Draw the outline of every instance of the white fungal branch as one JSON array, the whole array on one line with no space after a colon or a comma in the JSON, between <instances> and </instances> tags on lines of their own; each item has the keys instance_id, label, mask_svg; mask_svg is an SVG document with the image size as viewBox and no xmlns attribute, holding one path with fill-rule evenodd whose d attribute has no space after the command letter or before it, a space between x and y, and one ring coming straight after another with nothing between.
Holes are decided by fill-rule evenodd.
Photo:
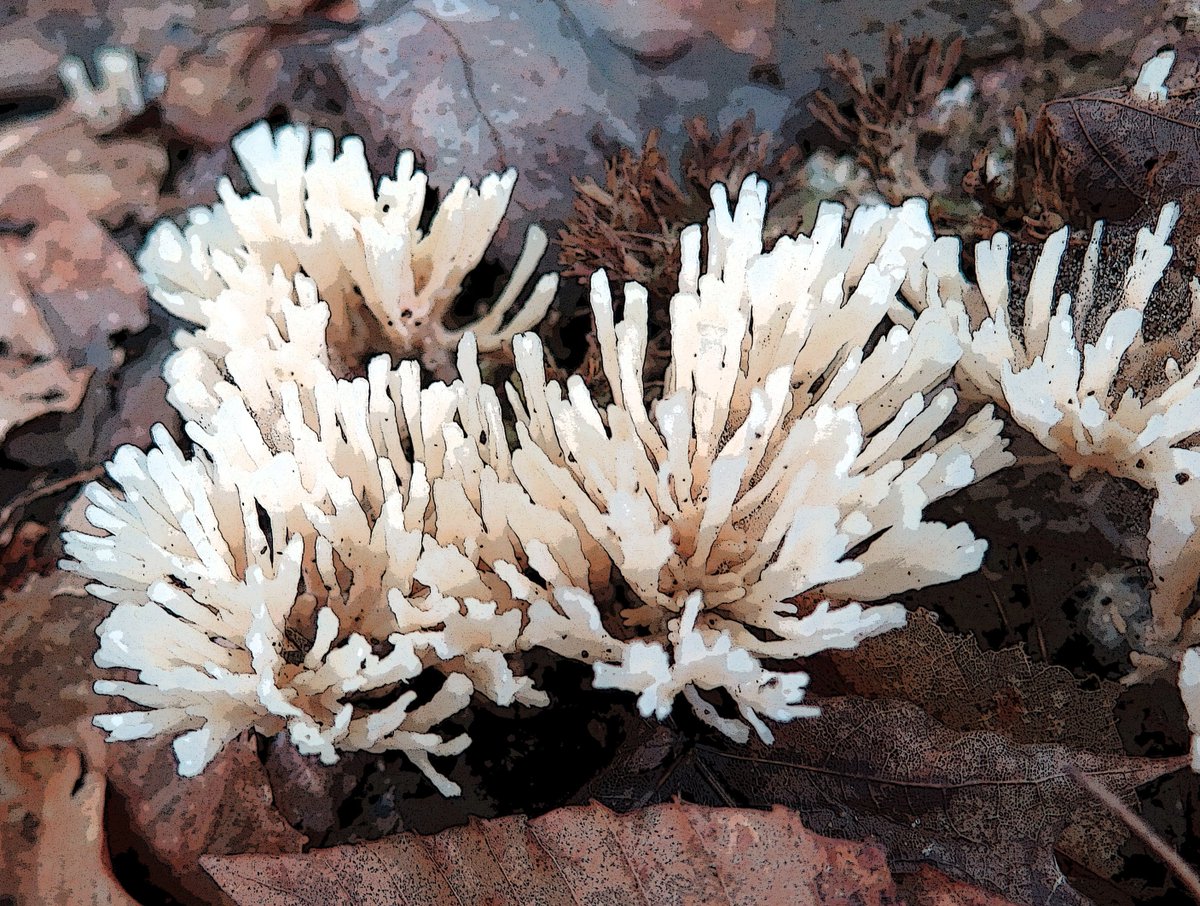
<instances>
[{"instance_id":1,"label":"white fungal branch","mask_svg":"<svg viewBox=\"0 0 1200 906\"><path fill-rule=\"evenodd\" d=\"M450 352L465 330L449 330L444 322L468 275L480 264L508 206L516 176L513 170L485 177L477 188L464 176L442 199L427 228L421 225L428 184L411 151L400 153L394 174L373 186L361 139L348 136L338 149L330 132L289 125L274 132L262 122L234 138L233 148L253 191L242 197L225 178L218 185L219 205L191 209L184 229L165 221L153 229L138 260L153 298L175 315L200 327L191 341L220 363L231 333L258 336L265 330L285 330L278 292L267 297L267 308L244 297L246 283L291 282L302 274L329 310L324 339L334 370L340 376L355 370L378 352L418 357L441 377L450 378ZM492 352L541 321L554 297L558 277L544 274L523 301L519 300L548 244L544 232L534 225L508 283L485 316L464 328L475 333L480 350ZM229 304L229 292L248 302L244 307Z\"/></svg>"},{"instance_id":2,"label":"white fungal branch","mask_svg":"<svg viewBox=\"0 0 1200 906\"><path fill-rule=\"evenodd\" d=\"M909 266L933 239L924 207L860 208L843 237L841 207L825 206L811 235L781 239L768 254L761 247L767 185L751 177L731 212L722 186L714 187L706 266L701 273L699 227L684 230L679 291L671 301L672 355L662 394L646 405L642 373L648 335L646 290L626 284L623 320L616 322L605 274L593 277L591 295L603 365L614 402L602 412L577 376L563 388L546 377L540 343L531 335L514 343L522 390L509 389L519 421L513 469L536 503L561 506L584 535L604 549L636 600L622 614L625 624L649 636L615 644L586 595L539 599L525 641L597 661L597 683L638 691L643 712L665 714L676 693L687 689L702 718L741 738L747 729L698 704L697 690L724 688L746 721L768 739L760 713L778 720L802 716L803 674L777 674L762 667L761 658L790 659L857 643L904 621L903 607L861 605L978 569L985 546L966 527L922 521L926 505L1008 464L997 421L985 410L939 441L933 438L953 410L954 392L941 386L959 357L959 343L945 311L928 311L879 334L886 319L904 306L900 294Z\"/></svg>"},{"instance_id":3,"label":"white fungal branch","mask_svg":"<svg viewBox=\"0 0 1200 906\"><path fill-rule=\"evenodd\" d=\"M1018 327L1010 321L1008 236L1000 234L976 247L977 289L955 274L957 251L950 243L925 259L927 309L944 308L957 318L965 350L959 369L961 377L1008 410L1013 420L1059 457L1075 477L1093 469L1131 480L1156 493L1149 535L1149 564L1154 580L1152 606L1154 618L1143 654L1163 659L1196 642L1197 625L1184 632L1183 620L1200 579L1200 546L1195 539L1200 504L1200 454L1192 447L1200 426L1200 359L1183 368L1173 357L1160 361L1157 373L1133 382L1126 374L1127 363L1147 346L1142 331L1146 308L1172 257L1169 238L1180 212L1174 203L1164 206L1153 228L1139 229L1117 302L1093 342L1084 342L1073 312L1086 312L1110 300L1099 298L1103 223L1093 229L1075 288L1055 299L1053 293L1070 235L1065 228L1049 238L1035 264L1025 301L1023 323ZM1200 309L1200 281L1193 277L1189 287L1192 310ZM984 307L983 318L969 311Z\"/></svg>"},{"instance_id":4,"label":"white fungal branch","mask_svg":"<svg viewBox=\"0 0 1200 906\"><path fill-rule=\"evenodd\" d=\"M100 627L99 665L138 670L138 683L100 683L98 692L124 696L148 710L97 718L115 739L187 731L176 743L182 773L197 773L233 735L252 727L268 735L287 730L300 750L331 762L342 750L403 750L445 793L456 788L427 762L430 755L452 754L467 744L466 736L447 740L430 728L465 707L474 689L502 704L544 705L546 697L510 667L523 616L489 560L519 562L520 544L558 540L566 520L531 504L516 485L500 482L495 465L505 468L502 429L485 443L473 430L479 418L498 419L496 396L469 369L467 381L421 389L415 362L390 370L384 356L371 362L367 377L341 382L327 372L312 388L314 423L309 425L294 382L276 387L282 412L268 439L240 398L223 401L209 429L188 425L198 453L187 458L160 427L149 454L126 446L108 467L120 493L90 484L88 519L106 535L67 533L65 566L91 577L90 592L117 606ZM430 701L418 706L404 685L429 668L445 674L445 683ZM564 543L564 560L587 579L589 563ZM369 691L395 698L383 709L356 703Z\"/></svg>"},{"instance_id":5,"label":"white fungal branch","mask_svg":"<svg viewBox=\"0 0 1200 906\"><path fill-rule=\"evenodd\" d=\"M1182 376L1176 362L1168 362L1164 369L1175 372L1169 390L1153 398L1145 398L1131 387L1119 395L1115 389L1123 358L1140 339L1145 308L1174 251L1167 243L1178 214L1177 205L1166 205L1153 231L1143 228L1138 234L1132 261L1125 275L1122 304L1107 320L1096 342L1079 345L1071 309L1086 311L1092 304L1099 272L1102 223L1093 230L1076 293L1053 300L1053 288L1068 239L1064 228L1049 239L1039 259L1026 298L1022 341L1013 340L1013 353L984 356L989 373L999 372L1001 391L1015 420L1056 453L1077 473L1095 468L1131 479L1147 487L1159 487L1162 476L1152 461L1200 427L1175 405L1194 395L1193 402L1200 402L1200 366ZM987 273L1005 276L986 280L990 288L1007 279L1007 241L994 239L978 248L977 258ZM979 332L1013 333L1005 318L1006 294L980 286L995 320ZM990 349L972 337L972 352ZM1200 293L1200 284L1193 284L1192 293Z\"/></svg>"}]
</instances>

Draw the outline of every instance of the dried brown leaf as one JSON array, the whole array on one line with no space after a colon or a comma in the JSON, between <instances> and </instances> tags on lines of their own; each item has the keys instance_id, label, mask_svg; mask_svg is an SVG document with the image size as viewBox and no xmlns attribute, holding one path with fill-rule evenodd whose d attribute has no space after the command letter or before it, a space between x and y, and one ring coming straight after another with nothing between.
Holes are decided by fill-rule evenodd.
<instances>
[{"instance_id":1,"label":"dried brown leaf","mask_svg":"<svg viewBox=\"0 0 1200 906\"><path fill-rule=\"evenodd\" d=\"M140 331L147 323L145 291L133 262L100 224L106 214L114 211L107 194L97 197L74 188L62 171L27 165L24 157L0 164L0 220L20 227L20 232L4 236L3 248L8 254L17 277L39 308L46 312L56 341L78 356L115 333ZM109 186L123 198L120 183ZM102 168L105 161L93 159L92 166Z\"/></svg>"},{"instance_id":2,"label":"dried brown leaf","mask_svg":"<svg viewBox=\"0 0 1200 906\"><path fill-rule=\"evenodd\" d=\"M91 118L71 104L66 104L49 114L8 126L0 134L0 196L5 206L4 219L17 224L37 220L45 209L42 196L50 192L51 203L70 201L69 210L113 228L131 217L146 224L161 214L159 188L167 169L167 152L155 141L122 132L123 121Z\"/></svg>"},{"instance_id":3,"label":"dried brown leaf","mask_svg":"<svg viewBox=\"0 0 1200 906\"><path fill-rule=\"evenodd\" d=\"M703 803L757 807L779 804L796 809L811 829L838 838L875 840L884 845L893 870L910 871L926 865L1019 902L1063 906L1085 902L1068 884L1055 860L1054 849L1066 827L1096 808L1093 799L1071 779L1066 769L1074 764L1126 799L1140 785L1184 766L1186 758L1149 759L1075 751L1059 744L1020 745L1000 733L952 731L908 702L832 698L813 700L823 708L820 716L777 727L774 746L755 741L741 747L721 742L678 743L665 749L666 760L634 769L632 752L582 793L619 809L679 795Z\"/></svg>"},{"instance_id":4,"label":"dried brown leaf","mask_svg":"<svg viewBox=\"0 0 1200 906\"><path fill-rule=\"evenodd\" d=\"M714 809L671 803L620 816L596 804L558 810L532 820L517 816L469 824L428 838L406 833L374 842L290 856L205 856L202 864L238 903L259 906L318 904L435 906L474 903L502 905L597 903L664 905L673 904L788 904L792 906L866 906L898 903L882 851L874 846L821 837L806 830L795 813L779 807L768 811Z\"/></svg>"},{"instance_id":5,"label":"dried brown leaf","mask_svg":"<svg viewBox=\"0 0 1200 906\"><path fill-rule=\"evenodd\" d=\"M103 823L105 783L102 775L84 768L78 750L45 748L24 754L9 738L0 735L0 900L14 903L45 904L49 906L137 906L113 876L107 856Z\"/></svg>"},{"instance_id":6,"label":"dried brown leaf","mask_svg":"<svg viewBox=\"0 0 1200 906\"><path fill-rule=\"evenodd\" d=\"M105 116L90 116L84 108L69 102L50 114L9 126L0 135L0 222L7 228L0 238L0 422L0 439L13 427L49 412L70 412L80 406L93 371L109 371L123 361L123 353L113 346L114 335L139 332L148 323L145 293L131 260L106 231L132 217L146 222L159 214L159 187L167 165L165 150L151 141L115 133L129 112L105 111Z\"/></svg>"},{"instance_id":7,"label":"dried brown leaf","mask_svg":"<svg viewBox=\"0 0 1200 906\"><path fill-rule=\"evenodd\" d=\"M265 773L271 786L275 807L290 825L309 837L311 842L322 845L332 830L345 828L346 816L339 813L350 799L361 802L370 795L360 787L366 764L374 757L369 753L344 753L336 765L323 765L317 759L301 754L286 735L281 734L263 743L267 748L263 763ZM368 809L369 814L377 814L380 809ZM382 836L377 834L359 836Z\"/></svg>"},{"instance_id":8,"label":"dried brown leaf","mask_svg":"<svg viewBox=\"0 0 1200 906\"><path fill-rule=\"evenodd\" d=\"M1047 150L1042 170L1060 186L1062 197L1051 199L1062 208L1055 212L1071 223L1090 223L1097 219L1123 222L1145 209L1176 199L1189 208L1196 205L1195 171L1200 162L1196 139L1200 132L1200 92L1192 91L1160 101L1138 99L1129 88L1121 87L1051 101L1041 108L1034 134L1044 133Z\"/></svg>"},{"instance_id":9,"label":"dried brown leaf","mask_svg":"<svg viewBox=\"0 0 1200 906\"><path fill-rule=\"evenodd\" d=\"M924 610L911 614L907 626L882 636L866 640L853 650L831 653L829 659L848 691L866 698L902 697L951 730L964 731L984 730L1006 734L1013 742L1030 745L1052 743L1092 753L1119 753L1123 747L1112 713L1122 687L1113 681L1082 685L1063 667L1034 663L1019 646L996 651L982 651L975 637L946 633L932 613Z\"/></svg>"},{"instance_id":10,"label":"dried brown leaf","mask_svg":"<svg viewBox=\"0 0 1200 906\"><path fill-rule=\"evenodd\" d=\"M200 868L199 859L204 853L219 854L252 851L272 854L300 852L307 838L290 827L275 808L269 782L252 740L243 736L227 745L200 777L181 778L168 740L157 739L110 746L107 770L111 790L120 800L131 829L145 849L141 855L152 865L151 880L164 889L181 892L202 903L230 902L218 892L210 877Z\"/></svg>"},{"instance_id":11,"label":"dried brown leaf","mask_svg":"<svg viewBox=\"0 0 1200 906\"><path fill-rule=\"evenodd\" d=\"M1122 687L1113 681L1082 684L1064 667L1034 663L1020 646L983 652L974 637L948 634L928 611L917 611L904 628L861 644L857 649L830 654L829 659L848 690L868 698L903 697L952 731L993 731L1023 745L1056 744L1081 752L1119 756L1125 750L1113 715ZM1093 809L1079 812L1064 829L1057 847L1101 877L1119 870L1119 848L1129 837L1127 828L1107 811Z\"/></svg>"},{"instance_id":12,"label":"dried brown leaf","mask_svg":"<svg viewBox=\"0 0 1200 906\"><path fill-rule=\"evenodd\" d=\"M163 124L205 158L204 148L224 147L234 133L284 107L292 117L333 128L335 134L349 132L329 90L332 81L328 58L317 47L346 36L363 14L359 0L248 0L239 4L236 17L220 4L202 4L188 9L186 28L162 28L157 0L129 0L115 14L121 24L117 39L134 48L149 61L147 70L151 78L165 83L155 103ZM194 203L212 203L210 198L196 198Z\"/></svg>"},{"instance_id":13,"label":"dried brown leaf","mask_svg":"<svg viewBox=\"0 0 1200 906\"><path fill-rule=\"evenodd\" d=\"M1196 221L1200 208L1194 172L1200 161L1196 138L1200 125L1200 90L1196 84L1198 49L1193 39L1182 43L1166 99L1143 98L1128 86L1112 87L1073 96L1055 98L1042 105L1031 127L1023 109L1015 111L1015 143L1012 178L987 179L984 154L964 184L1007 229L1019 225L1021 238L1038 242L1065 223L1084 228L1101 219L1115 223L1153 217L1164 202L1177 200L1183 208L1183 220L1175 235L1176 243L1193 262L1192 240L1198 235Z\"/></svg>"},{"instance_id":14,"label":"dried brown leaf","mask_svg":"<svg viewBox=\"0 0 1200 906\"><path fill-rule=\"evenodd\" d=\"M238 28L215 36L198 52L189 52L176 45L167 45L151 66L167 75L166 87L159 101L165 122L187 138L211 145L223 144L237 130L267 114L280 97L279 89L287 82L283 58L276 46L278 35L268 24Z\"/></svg>"}]
</instances>

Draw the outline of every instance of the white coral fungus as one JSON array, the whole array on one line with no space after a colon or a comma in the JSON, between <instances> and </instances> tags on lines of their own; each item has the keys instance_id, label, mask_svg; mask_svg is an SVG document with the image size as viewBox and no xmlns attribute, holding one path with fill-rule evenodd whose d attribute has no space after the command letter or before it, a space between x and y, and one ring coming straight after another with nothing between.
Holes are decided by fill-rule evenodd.
<instances>
[{"instance_id":1,"label":"white coral fungus","mask_svg":"<svg viewBox=\"0 0 1200 906\"><path fill-rule=\"evenodd\" d=\"M98 77L94 85L90 81L83 61L73 56L64 57L59 67L59 75L71 106L98 129L112 128L123 118L140 114L146 107L136 55L126 48L105 47L98 50L95 56L95 67Z\"/></svg>"},{"instance_id":2,"label":"white coral fungus","mask_svg":"<svg viewBox=\"0 0 1200 906\"><path fill-rule=\"evenodd\" d=\"M273 131L262 122L235 137L233 147L253 192L241 197L227 178L218 185L219 205L191 209L183 230L168 221L153 229L138 260L152 296L173 314L201 328L179 337L180 344L204 354L212 364L172 363L167 370L175 401L187 417L211 416L211 409L195 409L196 398L227 373L227 355L262 355L293 337L288 294L266 289L271 285L296 283L296 293L326 302L325 322L319 325L334 370L340 376L355 370L374 354L386 350L402 356L416 355L440 377L452 377L451 351L464 330L450 330L444 322L467 277L481 262L507 208L516 177L515 170L486 176L476 188L463 176L441 200L427 228L421 225L429 182L410 151L400 153L394 173L374 186L361 139L351 135L337 148L330 132L292 125ZM555 295L557 276L543 275L523 303L517 303L548 243L544 231L532 226L508 284L487 314L469 326L481 351L494 351L541 320ZM291 376L286 361L276 366L282 376ZM202 376L197 387L179 387Z\"/></svg>"},{"instance_id":3,"label":"white coral fungus","mask_svg":"<svg viewBox=\"0 0 1200 906\"><path fill-rule=\"evenodd\" d=\"M1194 540L1200 508L1200 459L1192 439L1200 430L1200 358L1185 370L1170 356L1157 364L1159 372L1131 380L1124 367L1133 355L1146 358L1147 343L1141 334L1146 307L1172 256L1169 236L1180 212L1177 204L1165 205L1154 227L1138 230L1130 263L1120 282L1120 298L1111 301L1100 297L1102 222L1094 227L1075 286L1055 300L1054 289L1068 242L1067 228L1048 238L1031 275L1021 325L1010 323L1009 238L1002 233L976 247L977 289L958 275L957 244L947 241L927 257L927 304L946 307L958 317L965 350L959 370L964 379L1007 409L1014 420L1078 474L1094 469L1133 481L1156 493L1149 531L1149 564L1155 581L1152 596L1153 624L1148 635L1149 651L1169 655L1177 644L1200 574L1200 545ZM1116 303L1093 342L1084 342L1078 315ZM1200 281L1193 278L1188 288L1192 311L1200 310Z\"/></svg>"},{"instance_id":4,"label":"white coral fungus","mask_svg":"<svg viewBox=\"0 0 1200 906\"><path fill-rule=\"evenodd\" d=\"M431 727L466 706L473 688L501 703L545 704L545 696L509 668L506 655L515 651L523 617L488 564L514 561L522 543L554 547L567 564L573 563L564 518L532 505L512 483L500 484L509 462L495 392L470 376L474 350L468 338L467 381L421 389L415 361L389 371L386 356L372 361L367 378L338 381L327 371L308 398L294 382L277 387L283 413L267 436L242 399L223 402L209 430L188 424L198 453L186 459L161 427L149 453L125 446L108 467L122 495L90 484L88 520L106 535L66 533L67 567L90 577L89 591L117 606L100 627L99 665L138 670L138 683L100 682L96 691L124 696L148 710L96 718L115 740L186 731L175 743L182 773L195 774L234 735L252 727L267 735L287 730L300 751L333 761L338 750L402 750L447 794L458 788L430 765L429 756L457 753L467 738L443 739ZM446 679L429 702L413 708L417 695L405 685L430 667ZM587 582L586 562L571 578Z\"/></svg>"},{"instance_id":5,"label":"white coral fungus","mask_svg":"<svg viewBox=\"0 0 1200 906\"><path fill-rule=\"evenodd\" d=\"M508 387L518 442L514 451L497 392L481 378L474 332L459 342L458 380L423 387L417 363L372 359L363 378L337 378L331 366L329 276L296 273L235 250L209 253L198 228L179 242L180 282L202 273L205 259L218 269L172 301L202 324L192 362L237 377L192 388L203 414L186 426L197 452L187 457L160 428L149 453L123 447L108 468L120 492L90 485L88 517L100 534L67 533L67 566L92 578L91 591L116 606L101 626L98 664L137 670L137 682L102 681L97 691L130 699L140 710L97 717L114 740L175 733L181 772L195 774L237 732L287 733L300 750L329 761L345 750L403 750L444 793L458 790L428 759L460 750L466 736L444 737L436 726L479 692L502 704L542 705L548 698L513 666L519 650L539 647L595 665L596 685L635 691L642 712L665 717L682 693L700 717L734 738L772 737L766 722L813 714L801 701L807 679L788 662L822 650L850 647L905 620L900 604L862 605L975 570L985 547L967 528L923 520L925 506L1008 463L996 420L987 409L943 433L956 399L944 383L961 350L945 308L914 315L900 298L908 267L933 239L923 206L858 209L843 235L841 208L823 207L812 236L787 237L763 252L766 184L750 177L731 213L723 186L715 187L702 274L699 226L684 231L680 290L671 303L673 355L662 392L648 403L642 373L648 338L646 292L628 284L618 322L603 273L593 280L591 300L612 401L602 413L579 376L562 387L548 380L536 335L513 339L520 388ZM222 334L217 308L239 300L269 327L265 339L240 326ZM429 699L420 705L412 680L430 672L443 678ZM305 255L320 256L302 232L289 235ZM253 203L262 218L279 208Z\"/></svg>"},{"instance_id":6,"label":"white coral fungus","mask_svg":"<svg viewBox=\"0 0 1200 906\"><path fill-rule=\"evenodd\" d=\"M841 207L823 206L812 235L781 239L768 253L761 242L768 186L754 177L745 180L732 213L723 186L714 186L703 273L699 226L684 230L679 291L671 301L672 355L663 390L647 407L642 372L647 342L647 297L642 286L626 284L623 319L616 321L605 274L592 280L591 301L612 402L603 413L580 378L548 383L539 341L527 334L514 343L522 391L510 393L519 422L513 469L535 502L559 508L612 559L634 601L622 614L628 639L617 642L586 595L534 595L524 641L595 662L597 685L636 690L643 713L666 715L677 692L685 692L700 716L736 738L746 738L747 726L720 716L698 690L725 689L762 739L772 737L759 715L783 721L803 714L804 674L766 669L761 659L790 660L832 648L844 648L904 622L901 605L861 606L908 590L957 578L979 567L985 546L965 526L923 521L925 506L1010 463L989 406L939 441L932 438L954 410L955 392L943 386L961 351L947 311L930 309L914 319L899 298L908 267L933 238L921 203L896 209L860 207L843 237ZM913 321L912 327L886 326L889 315Z\"/></svg>"}]
</instances>

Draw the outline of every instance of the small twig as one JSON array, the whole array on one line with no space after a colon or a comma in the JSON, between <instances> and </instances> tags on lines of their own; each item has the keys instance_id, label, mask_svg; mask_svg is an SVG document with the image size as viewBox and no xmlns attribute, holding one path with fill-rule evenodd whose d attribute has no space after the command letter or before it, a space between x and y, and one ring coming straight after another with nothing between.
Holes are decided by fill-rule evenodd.
<instances>
[{"instance_id":1,"label":"small twig","mask_svg":"<svg viewBox=\"0 0 1200 906\"><path fill-rule=\"evenodd\" d=\"M1183 885L1194 900L1200 904L1200 875L1150 827L1148 823L1134 812L1109 789L1074 765L1068 765L1066 771L1071 778L1122 820L1135 835L1161 860Z\"/></svg>"},{"instance_id":2,"label":"small twig","mask_svg":"<svg viewBox=\"0 0 1200 906\"><path fill-rule=\"evenodd\" d=\"M1038 639L1039 647L1044 663L1051 663L1043 632L1037 617L1036 603L1033 599L1033 586L1031 574L1023 551L1018 544L1016 550L1017 556L1020 562L1026 582L1027 599L1033 616L1033 625Z\"/></svg>"},{"instance_id":3,"label":"small twig","mask_svg":"<svg viewBox=\"0 0 1200 906\"><path fill-rule=\"evenodd\" d=\"M740 803L736 802L733 797L709 767L695 757L694 752L690 756L693 760L698 773L721 799L729 809L740 807Z\"/></svg>"},{"instance_id":4,"label":"small twig","mask_svg":"<svg viewBox=\"0 0 1200 906\"><path fill-rule=\"evenodd\" d=\"M31 488L18 495L8 504L0 510L0 549L6 547L12 540L15 531L17 514L31 503L69 489L79 484L99 478L104 474L104 466L95 466L50 483Z\"/></svg>"},{"instance_id":5,"label":"small twig","mask_svg":"<svg viewBox=\"0 0 1200 906\"><path fill-rule=\"evenodd\" d=\"M995 590L993 580L988 574L988 569L981 570L987 585L988 590L997 608L1004 629L1010 636L1014 633L1004 604Z\"/></svg>"}]
</instances>

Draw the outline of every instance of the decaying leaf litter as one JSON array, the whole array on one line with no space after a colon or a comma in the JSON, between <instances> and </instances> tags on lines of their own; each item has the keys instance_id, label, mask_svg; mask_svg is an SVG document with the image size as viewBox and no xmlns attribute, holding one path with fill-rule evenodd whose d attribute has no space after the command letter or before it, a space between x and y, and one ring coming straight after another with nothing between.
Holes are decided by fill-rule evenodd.
<instances>
[{"instance_id":1,"label":"decaying leaf litter","mask_svg":"<svg viewBox=\"0 0 1200 906\"><path fill-rule=\"evenodd\" d=\"M96 627L108 609L54 567L59 527L84 528L77 506L62 513L78 485L123 441L145 446L150 423L176 425L159 373L173 324L147 304L131 260L149 223L184 204L209 200L230 136L274 108L274 116L378 136L360 123L386 104L353 77L387 32L381 20L350 5L251 8L248 22L227 32L193 16L183 39L165 41L134 25L137 15L114 16L112 31L140 55L151 87L145 110L127 110L128 121L88 122L85 110L25 128L14 157L5 249L19 264L10 285L30 326L13 327L14 374L31 378L26 398L42 407L19 412L5 443L15 507L6 513L6 564L16 564L0 632L14 669L2 671L10 703L4 727L27 753L48 745L84 750L89 777L106 776L109 806L103 812L116 879L143 902L216 902L223 896L204 867L226 852L269 855L353 842L411 829L431 834L468 817L540 812L594 797L618 809L684 799L733 808L774 804L795 808L806 828L837 838L874 838L901 883L930 867L1018 902L1042 902L1050 889L1065 902L1151 901L1177 890L1124 827L1071 785L1068 766L1119 780L1110 785L1141 802L1152 825L1180 850L1194 839L1195 779L1179 768L1187 725L1168 682L1122 689L1095 678L1121 679L1133 632L1113 632L1146 619L1149 581L1143 565L1146 503L1137 491L1103 475L1073 480L1010 427L1021 465L940 504L949 522L966 519L991 546L982 572L950 584L906 596L939 616L936 623L918 611L900 632L806 665L814 676L809 701L826 705L823 716L776 727L777 745L737 751L679 710L659 728L640 718L618 694L580 690L590 686L590 673L535 658L526 669L555 699L545 714L483 706L462 721L476 742L446 769L467 794L447 805L408 764L391 756L347 759L333 768L298 756L287 741L238 740L192 781L176 777L170 746L157 744L96 745L89 718L105 709L93 680L112 677L91 664ZM935 211L951 212L938 223L968 239L987 238L989 222L1034 241L1069 222L1085 237L1092 217L1116 220L1126 209L1088 207L1089 167L1110 168L1126 189L1107 194L1127 208L1131 234L1159 205L1176 197L1183 211L1172 242L1182 253L1188 240L1190 208L1177 176L1180 140L1158 121L1187 122L1187 63L1179 16L1150 19L1106 61L1103 52L1074 71L1051 54L982 62L964 41L964 60L943 73L953 34L940 47L891 40L877 74L911 73L920 52L931 54L925 78L948 79L912 101L902 87L865 81L853 88L884 99L904 96L904 111L881 110L880 124L899 133L876 146L851 136L857 147L827 142L810 129L806 145L766 116L722 128L696 121L654 159L648 128L613 143L609 182L594 153L589 166L563 168L563 178L578 177L577 211L591 219L562 221L562 265L583 276L589 244L597 250L591 265L615 268L614 279L670 280L670 255L683 224L705 216L703 183L773 171L794 184L780 233L811 224L816 200L831 194L845 202L912 194L897 175L919 174ZM956 837L962 821L979 814L972 799L948 793L968 751L973 786L1012 791L1001 813L1012 816L966 847ZM1177 38L1181 59L1168 81L1170 116L1148 113L1128 100L1137 65ZM1058 66L1053 79L1073 100L1054 101L1029 136L1010 108L1044 100L1020 90L970 94L960 82L969 73L978 86L1021 85L1014 76ZM593 350L585 302L572 321L566 304L541 329L550 352ZM342 41L325 86L288 98L287 78ZM1137 136L1135 147L1163 149L1149 167L1139 151L1087 157L1098 129ZM108 190L75 182L79 160L107 160ZM1016 17L1026 36L1044 27L1043 45L1053 47L1054 19L1032 9ZM13 97L56 93L44 70L11 83ZM546 784L546 767L577 751L578 776ZM648 178L665 194L643 212L646 196L628 187ZM38 876L22 896L47 896L60 881ZM1082 135L1068 130L1056 111L1070 110L1087 124ZM377 173L395 158L368 141ZM881 889L890 889L883 862L868 862ZM715 44L743 41L709 22ZM934 791L928 798L899 797L906 784ZM933 901L917 881L906 895L910 902ZM90 293L86 306L66 307L68 293ZM85 780L86 809L95 809L95 779ZM1004 493L1005 483L1024 483L1037 493ZM16 806L26 812L48 809L28 797ZM654 344L647 363L647 388L655 372ZM1169 267L1187 274L1184 252ZM103 260L105 281L88 282ZM76 187L69 197L54 194L60 184ZM912 833L915 808L926 829Z\"/></svg>"}]
</instances>

